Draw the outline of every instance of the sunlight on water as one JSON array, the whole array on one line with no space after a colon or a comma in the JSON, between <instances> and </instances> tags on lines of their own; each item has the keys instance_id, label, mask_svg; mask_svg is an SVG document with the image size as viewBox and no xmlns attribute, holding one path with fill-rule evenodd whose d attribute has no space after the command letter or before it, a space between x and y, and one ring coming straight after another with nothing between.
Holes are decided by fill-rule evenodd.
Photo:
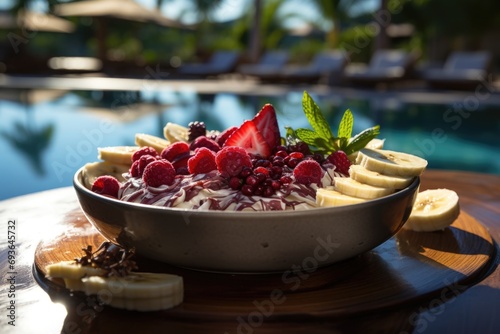
<instances>
[{"instance_id":1,"label":"sunlight on water","mask_svg":"<svg viewBox=\"0 0 500 334\"><path fill-rule=\"evenodd\" d=\"M4 157L0 170L4 177L0 199L58 187L71 186L73 173L83 164L97 160L97 146L134 145L134 134L139 132L163 136L163 127L168 122L174 122L185 126L192 120L203 120L209 129L224 129L251 118L266 103L272 103L276 107L281 130L286 126L296 127L308 127L301 105L302 94L294 92L278 98L274 97L238 96L233 94L198 94L190 88L179 91L170 90L137 92L117 91L72 91L49 95L46 100L34 101L30 104L21 103L17 95L9 91L13 98L0 100L0 113L2 120L0 127L0 149ZM361 100L344 100L314 97L335 129L345 109L350 108L355 116L354 127L355 133L376 124L381 124L381 138L386 138L386 148L418 154L429 160L429 168L442 168L494 173L500 173L500 154L494 144L500 141L499 116L495 110L478 110L455 129L442 119L446 106L389 104L375 111L372 103ZM443 135L438 141L431 135L435 129L442 129Z\"/></svg>"}]
</instances>

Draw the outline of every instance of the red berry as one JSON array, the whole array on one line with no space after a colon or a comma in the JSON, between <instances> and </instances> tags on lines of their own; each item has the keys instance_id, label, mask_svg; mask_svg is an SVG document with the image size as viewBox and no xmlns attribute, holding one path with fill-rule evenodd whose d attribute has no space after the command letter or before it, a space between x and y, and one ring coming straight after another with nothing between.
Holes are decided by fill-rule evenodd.
<instances>
[{"instance_id":1,"label":"red berry","mask_svg":"<svg viewBox=\"0 0 500 334\"><path fill-rule=\"evenodd\" d=\"M216 163L218 171L225 177L236 176L246 167L251 169L252 165L251 158L244 148L239 147L235 146L226 146L216 154Z\"/></svg>"},{"instance_id":2,"label":"red berry","mask_svg":"<svg viewBox=\"0 0 500 334\"><path fill-rule=\"evenodd\" d=\"M138 160L134 161L130 169L130 173L132 177L140 177L142 176L145 169L149 164L157 160L156 158L150 155L142 155Z\"/></svg>"},{"instance_id":3,"label":"red berry","mask_svg":"<svg viewBox=\"0 0 500 334\"><path fill-rule=\"evenodd\" d=\"M256 115L252 120L255 125L264 138L269 147L273 148L280 145L281 141L279 128L277 119L276 114L274 108L271 104L266 104Z\"/></svg>"},{"instance_id":4,"label":"red berry","mask_svg":"<svg viewBox=\"0 0 500 334\"><path fill-rule=\"evenodd\" d=\"M207 148L213 151L214 152L218 152L221 148L217 142L216 141L205 136L200 136L195 139L190 145L190 149L194 151L195 149L203 147Z\"/></svg>"},{"instance_id":5,"label":"red berry","mask_svg":"<svg viewBox=\"0 0 500 334\"><path fill-rule=\"evenodd\" d=\"M149 155L155 157L159 154L157 152L154 148L147 146L143 147L133 153L132 158L132 162L139 160L139 158L145 155Z\"/></svg>"},{"instance_id":6,"label":"red berry","mask_svg":"<svg viewBox=\"0 0 500 334\"><path fill-rule=\"evenodd\" d=\"M172 144L166 147L165 147L161 153L161 157L171 162L172 162L177 158L180 156L190 152L190 150L189 145L185 142L180 141Z\"/></svg>"},{"instance_id":7,"label":"red berry","mask_svg":"<svg viewBox=\"0 0 500 334\"><path fill-rule=\"evenodd\" d=\"M232 190L236 190L240 188L242 184L242 180L239 178L235 176L234 176L232 177L231 177L229 182L229 186Z\"/></svg>"},{"instance_id":8,"label":"red berry","mask_svg":"<svg viewBox=\"0 0 500 334\"><path fill-rule=\"evenodd\" d=\"M114 177L105 175L106 176L99 176L94 182L91 189L94 192L103 195L111 196L112 197L117 198L120 185L119 181L115 178Z\"/></svg>"},{"instance_id":9,"label":"red berry","mask_svg":"<svg viewBox=\"0 0 500 334\"><path fill-rule=\"evenodd\" d=\"M176 174L173 165L169 161L165 160L158 160L149 164L145 169L142 177L144 182L149 186L154 187L158 187L162 185L171 185L173 182Z\"/></svg>"},{"instance_id":10,"label":"red berry","mask_svg":"<svg viewBox=\"0 0 500 334\"><path fill-rule=\"evenodd\" d=\"M239 127L234 126L225 130L219 134L216 138L216 142L218 143L220 147L223 147L226 141L238 128Z\"/></svg>"},{"instance_id":11,"label":"red berry","mask_svg":"<svg viewBox=\"0 0 500 334\"><path fill-rule=\"evenodd\" d=\"M265 175L265 176L269 176L269 171L266 167L260 166L258 167L257 167L253 170L254 174L261 173Z\"/></svg>"},{"instance_id":12,"label":"red berry","mask_svg":"<svg viewBox=\"0 0 500 334\"><path fill-rule=\"evenodd\" d=\"M263 157L267 157L271 154L271 149L263 136L252 121L245 121L236 131L229 136L224 145L227 146L235 146L244 148L249 154L259 155Z\"/></svg>"},{"instance_id":13,"label":"red berry","mask_svg":"<svg viewBox=\"0 0 500 334\"><path fill-rule=\"evenodd\" d=\"M334 152L327 157L327 160L335 166L336 168L335 170L340 173L347 176L349 175L349 168L351 165L351 163L348 158L345 152L340 150Z\"/></svg>"},{"instance_id":14,"label":"red berry","mask_svg":"<svg viewBox=\"0 0 500 334\"><path fill-rule=\"evenodd\" d=\"M187 162L188 167L188 171L192 174L204 174L217 169L217 166L215 160L215 153L209 149L205 147L197 148L194 156L190 158Z\"/></svg>"},{"instance_id":15,"label":"red berry","mask_svg":"<svg viewBox=\"0 0 500 334\"><path fill-rule=\"evenodd\" d=\"M302 160L304 158L304 154L300 152L291 152L289 155L290 159L295 159Z\"/></svg>"},{"instance_id":16,"label":"red berry","mask_svg":"<svg viewBox=\"0 0 500 334\"><path fill-rule=\"evenodd\" d=\"M293 174L297 182L302 184L309 185L313 183L319 184L323 175L323 170L318 162L311 160L304 160L297 164L293 171Z\"/></svg>"}]
</instances>

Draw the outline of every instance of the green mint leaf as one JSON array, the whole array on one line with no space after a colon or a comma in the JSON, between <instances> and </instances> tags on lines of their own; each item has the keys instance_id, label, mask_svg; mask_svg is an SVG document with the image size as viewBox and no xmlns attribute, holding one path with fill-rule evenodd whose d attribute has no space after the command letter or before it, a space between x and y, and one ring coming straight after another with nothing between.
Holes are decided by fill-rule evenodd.
<instances>
[{"instance_id":1,"label":"green mint leaf","mask_svg":"<svg viewBox=\"0 0 500 334\"><path fill-rule=\"evenodd\" d=\"M327 143L333 136L330 127L328 123L321 112L319 108L310 95L305 91L304 92L302 102L304 112L310 124L319 137L323 138Z\"/></svg>"},{"instance_id":2,"label":"green mint leaf","mask_svg":"<svg viewBox=\"0 0 500 334\"><path fill-rule=\"evenodd\" d=\"M347 139L351 138L352 134L354 119L352 112L348 108L344 113L339 125L338 132L338 137L341 138L347 138Z\"/></svg>"},{"instance_id":3,"label":"green mint leaf","mask_svg":"<svg viewBox=\"0 0 500 334\"><path fill-rule=\"evenodd\" d=\"M295 130L295 132L298 138L305 143L309 145L315 145L318 139L320 138L317 133L311 130L307 129L300 128Z\"/></svg>"},{"instance_id":4,"label":"green mint leaf","mask_svg":"<svg viewBox=\"0 0 500 334\"><path fill-rule=\"evenodd\" d=\"M376 137L380 132L380 128L378 124L376 126L366 129L361 132L354 137L344 150L344 152L348 155L349 155L365 147L368 143L370 141Z\"/></svg>"},{"instance_id":5,"label":"green mint leaf","mask_svg":"<svg viewBox=\"0 0 500 334\"><path fill-rule=\"evenodd\" d=\"M311 130L307 129L300 128L295 130L295 132L298 138L305 143L311 146L317 147L317 151L321 152L325 152L332 151L332 146L330 141L328 141L321 137L315 132Z\"/></svg>"}]
</instances>

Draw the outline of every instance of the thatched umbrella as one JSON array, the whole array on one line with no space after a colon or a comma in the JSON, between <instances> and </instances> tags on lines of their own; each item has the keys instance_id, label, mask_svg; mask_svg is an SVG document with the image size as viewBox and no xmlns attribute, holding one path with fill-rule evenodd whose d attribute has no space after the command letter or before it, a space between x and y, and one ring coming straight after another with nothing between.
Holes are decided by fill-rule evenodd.
<instances>
[{"instance_id":1,"label":"thatched umbrella","mask_svg":"<svg viewBox=\"0 0 500 334\"><path fill-rule=\"evenodd\" d=\"M81 1L61 4L54 7L54 13L59 16L94 17L97 21L98 54L100 59L105 60L107 51L106 41L107 31L107 23L108 19L116 19L140 22L151 22L166 27L185 27L177 21L169 19L161 14L158 10L149 9L139 4L132 0L85 0Z\"/></svg>"},{"instance_id":2,"label":"thatched umbrella","mask_svg":"<svg viewBox=\"0 0 500 334\"><path fill-rule=\"evenodd\" d=\"M29 31L36 31L68 33L73 32L75 28L73 23L69 21L53 15L21 10L15 15L8 11L4 11L0 12L0 29L19 29Z\"/></svg>"}]
</instances>

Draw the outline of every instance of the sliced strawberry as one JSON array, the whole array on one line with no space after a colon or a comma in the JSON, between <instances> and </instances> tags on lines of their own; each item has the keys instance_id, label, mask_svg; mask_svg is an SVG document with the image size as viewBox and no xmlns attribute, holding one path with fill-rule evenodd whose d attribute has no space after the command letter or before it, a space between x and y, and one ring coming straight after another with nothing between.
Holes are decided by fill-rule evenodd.
<instances>
[{"instance_id":1,"label":"sliced strawberry","mask_svg":"<svg viewBox=\"0 0 500 334\"><path fill-rule=\"evenodd\" d=\"M236 146L244 148L248 153L256 155L260 155L263 157L268 157L271 153L270 147L262 135L258 130L254 122L252 121L245 121L225 142L224 146Z\"/></svg>"},{"instance_id":2,"label":"sliced strawberry","mask_svg":"<svg viewBox=\"0 0 500 334\"><path fill-rule=\"evenodd\" d=\"M255 124L260 133L262 134L266 141L269 147L273 148L281 144L279 127L276 115L274 108L271 104L265 104L256 116L252 120Z\"/></svg>"}]
</instances>

